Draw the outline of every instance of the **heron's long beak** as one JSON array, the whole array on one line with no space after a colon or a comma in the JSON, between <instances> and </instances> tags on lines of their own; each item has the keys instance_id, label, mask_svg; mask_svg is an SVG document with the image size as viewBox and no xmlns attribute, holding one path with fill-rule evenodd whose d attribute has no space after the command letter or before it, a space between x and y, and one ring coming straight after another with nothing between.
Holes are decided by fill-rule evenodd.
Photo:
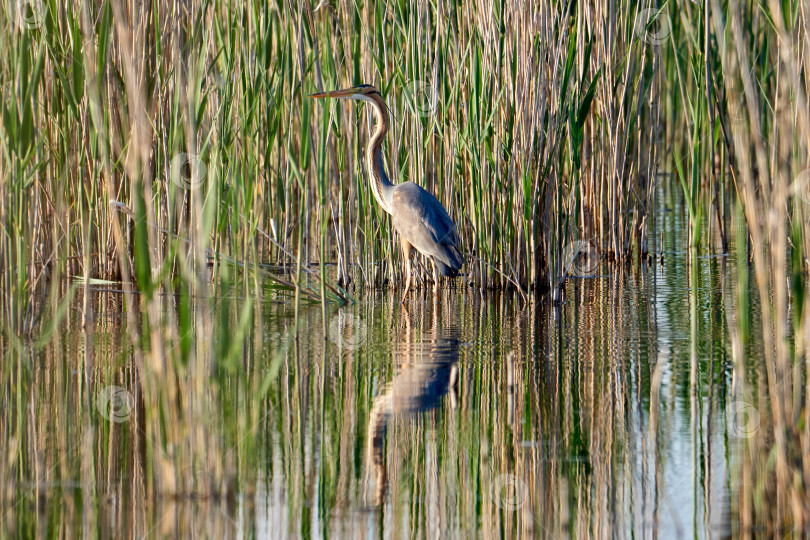
<instances>
[{"instance_id":1,"label":"heron's long beak","mask_svg":"<svg viewBox=\"0 0 810 540\"><path fill-rule=\"evenodd\" d=\"M354 88L348 88L350 89L337 90L324 92L320 93L312 94L311 97L316 99L325 98L336 98L341 99L351 98L356 92Z\"/></svg>"}]
</instances>

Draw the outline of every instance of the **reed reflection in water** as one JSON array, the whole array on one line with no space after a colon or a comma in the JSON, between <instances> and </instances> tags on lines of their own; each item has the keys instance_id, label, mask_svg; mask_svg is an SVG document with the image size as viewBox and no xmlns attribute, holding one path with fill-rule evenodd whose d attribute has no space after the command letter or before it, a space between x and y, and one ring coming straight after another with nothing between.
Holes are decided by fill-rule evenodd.
<instances>
[{"instance_id":1,"label":"reed reflection in water","mask_svg":"<svg viewBox=\"0 0 810 540\"><path fill-rule=\"evenodd\" d=\"M264 499L277 535L295 537L309 534L366 536L513 535L635 538L723 537L735 534L743 444L760 431L735 415L741 402L726 329L735 271L718 258L688 260L674 253L667 264L570 283L566 302L559 309L541 302L522 309L517 297L448 293L437 306L427 297L409 303L407 311L382 294L352 309L355 321L364 321L366 340L358 347L346 347L332 338L321 352L316 343L321 313L306 314L298 321L306 336L275 387L273 402L282 404L270 425L281 426L270 449L275 491ZM761 371L761 357L752 343L748 371Z\"/></svg>"},{"instance_id":2,"label":"reed reflection in water","mask_svg":"<svg viewBox=\"0 0 810 540\"><path fill-rule=\"evenodd\" d=\"M176 459L177 449L150 438L143 413L155 402L143 388L131 348L121 347L125 317L99 317L94 327L83 327L72 313L53 342L31 352L33 370L10 365L11 375L0 396L0 443L16 458L0 464L4 500L0 536L32 536L56 526L70 537L98 532L98 536L324 537L493 536L660 538L737 536L739 499L747 463L743 445L765 434L770 423L760 342L746 350L746 389L739 389L740 373L732 360L727 329L734 302L735 271L718 258L693 258L673 253L666 264L569 282L565 303L556 308L542 301L523 307L518 297L448 290L435 305L430 296L413 295L405 311L394 296L379 292L354 306L325 309L272 300L258 305L249 324L241 317L237 299L215 305L216 320L238 324L251 336L237 363L223 370L221 358L186 371L182 393L191 400L207 400L207 427L220 446L206 445L201 466ZM99 413L97 391L115 385L136 400L127 418L112 422ZM93 302L99 313L114 311L105 292ZM752 300L752 324L759 324L758 304ZM218 350L223 334L205 338ZM31 404L19 415L13 403ZM22 444L13 433L31 433ZM189 427L181 421L172 428L181 432ZM172 481L179 489L158 490Z\"/></svg>"}]
</instances>

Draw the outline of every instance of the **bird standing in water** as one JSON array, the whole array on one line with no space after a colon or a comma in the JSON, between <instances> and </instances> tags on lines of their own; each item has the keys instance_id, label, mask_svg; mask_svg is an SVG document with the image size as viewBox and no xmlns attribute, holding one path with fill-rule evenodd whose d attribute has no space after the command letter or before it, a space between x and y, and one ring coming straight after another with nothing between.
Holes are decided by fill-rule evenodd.
<instances>
[{"instance_id":1,"label":"bird standing in water","mask_svg":"<svg viewBox=\"0 0 810 540\"><path fill-rule=\"evenodd\" d=\"M351 99L370 103L374 109L377 125L367 147L368 168L372 192L377 202L392 218L392 223L399 234L406 267L406 286L401 302L405 302L411 283L411 256L413 247L432 261L434 272L434 293L438 295L439 274L448 277L457 277L464 261L458 248L459 240L455 225L442 204L430 193L420 186L410 181L395 185L390 182L385 172L382 153L382 143L389 129L389 117L386 104L378 90L370 85L360 85L351 88L314 94L313 98Z\"/></svg>"}]
</instances>

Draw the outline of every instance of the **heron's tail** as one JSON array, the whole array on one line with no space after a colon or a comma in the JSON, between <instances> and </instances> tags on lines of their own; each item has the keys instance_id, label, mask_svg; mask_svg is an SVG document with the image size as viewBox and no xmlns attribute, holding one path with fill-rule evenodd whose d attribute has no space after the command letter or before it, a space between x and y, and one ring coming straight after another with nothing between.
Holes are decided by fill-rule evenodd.
<instances>
[{"instance_id":1,"label":"heron's tail","mask_svg":"<svg viewBox=\"0 0 810 540\"><path fill-rule=\"evenodd\" d=\"M435 261L438 269L443 276L454 278L458 276L463 264L463 260L457 249L453 246L447 246L447 250L446 248L442 254L446 256L441 259L436 256Z\"/></svg>"}]
</instances>

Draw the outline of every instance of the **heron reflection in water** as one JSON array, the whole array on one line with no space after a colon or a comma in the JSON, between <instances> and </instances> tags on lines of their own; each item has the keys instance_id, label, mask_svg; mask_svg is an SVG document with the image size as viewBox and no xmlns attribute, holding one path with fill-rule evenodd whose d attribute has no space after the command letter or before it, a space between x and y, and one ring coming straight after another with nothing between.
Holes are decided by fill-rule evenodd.
<instances>
[{"instance_id":1,"label":"heron reflection in water","mask_svg":"<svg viewBox=\"0 0 810 540\"><path fill-rule=\"evenodd\" d=\"M449 393L450 405L457 408L458 365L460 340L456 331L438 331L436 327L436 313L434 309L432 330L422 332L422 340L414 342L412 335L412 324L407 308L402 308L406 324L405 339L400 352L402 362L398 373L381 394L374 398L369 420L367 439L370 464L376 477L375 506L383 502L387 486L387 473L384 461L383 446L386 428L393 417L413 417L438 407L442 402L444 396Z\"/></svg>"},{"instance_id":2,"label":"heron reflection in water","mask_svg":"<svg viewBox=\"0 0 810 540\"><path fill-rule=\"evenodd\" d=\"M463 264L462 256L458 248L459 240L455 225L442 204L430 193L420 186L410 181L395 185L390 182L385 172L382 153L382 143L389 129L389 118L387 106L380 93L375 87L366 84L346 89L313 94L313 98L351 99L370 103L375 113L377 125L367 147L368 168L372 193L379 206L392 217L392 223L399 234L405 262L406 276L405 290L401 302L404 303L411 286L411 256L413 247L432 262L434 273L434 294L438 294L439 275L453 278L458 276Z\"/></svg>"}]
</instances>

